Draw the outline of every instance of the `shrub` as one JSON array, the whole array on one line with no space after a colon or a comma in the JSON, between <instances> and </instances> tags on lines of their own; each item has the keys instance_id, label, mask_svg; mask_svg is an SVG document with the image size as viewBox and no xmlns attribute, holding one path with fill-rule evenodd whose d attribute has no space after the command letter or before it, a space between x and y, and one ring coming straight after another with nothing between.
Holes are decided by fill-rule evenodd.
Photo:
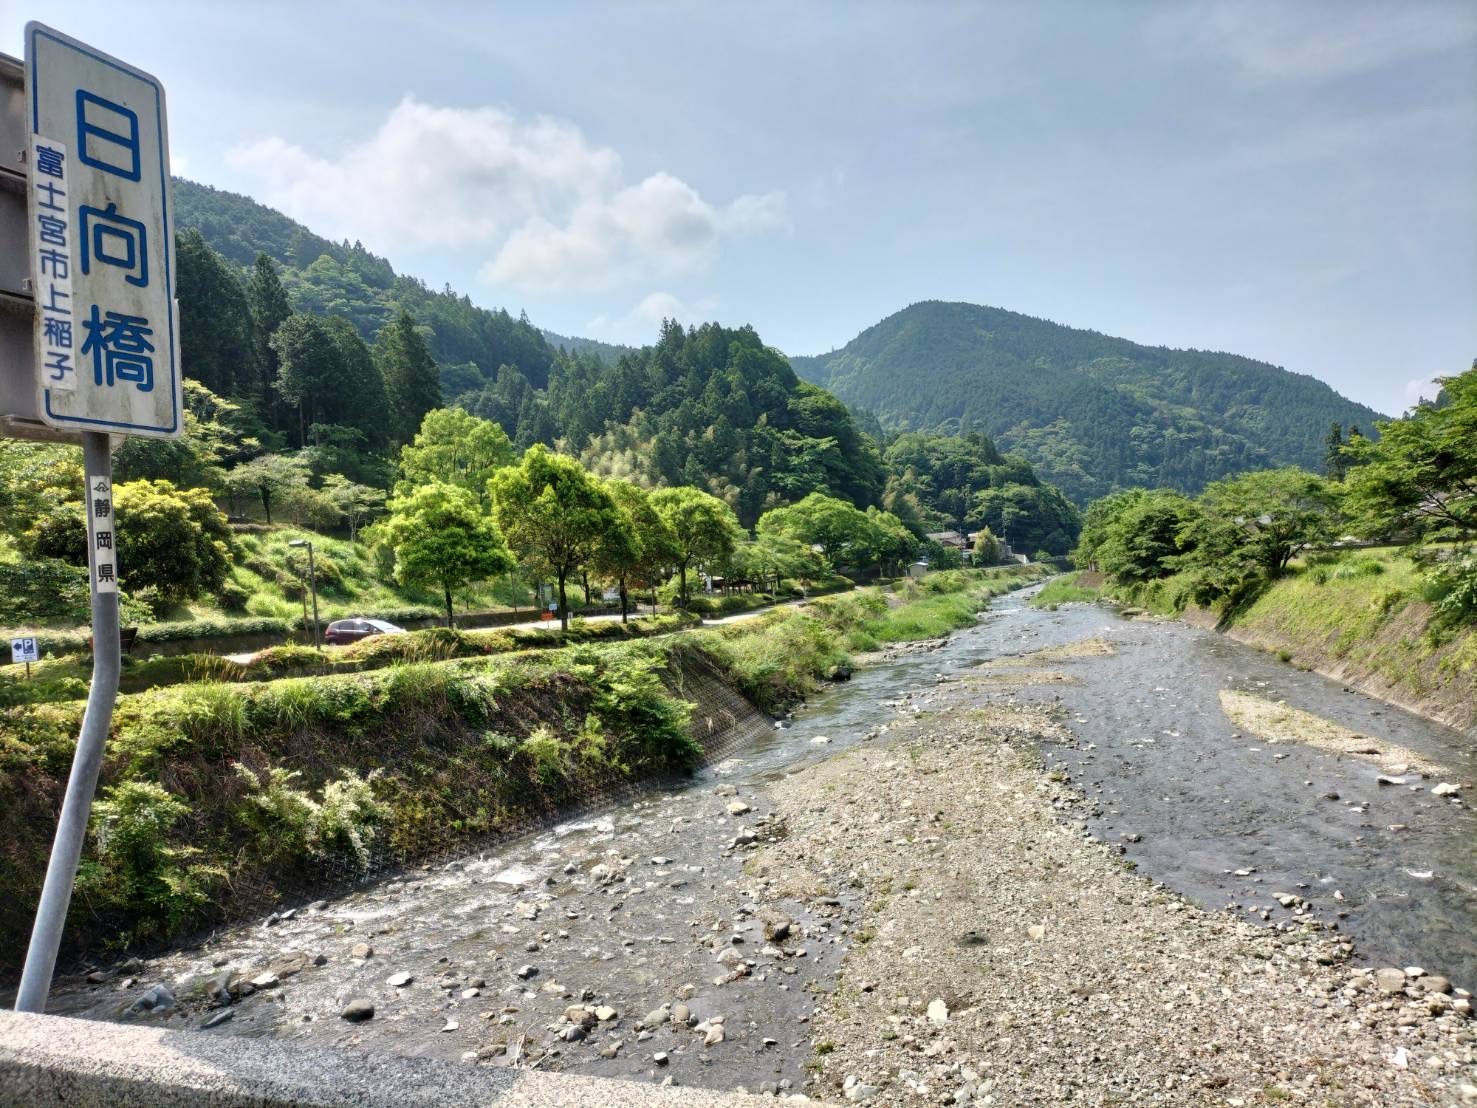
<instances>
[{"instance_id":1,"label":"shrub","mask_svg":"<svg viewBox=\"0 0 1477 1108\"><path fill-rule=\"evenodd\" d=\"M136 922L132 935L137 938L168 934L193 917L227 875L222 867L193 861L202 853L194 846L170 844L169 835L175 824L190 813L187 804L155 783L134 780L113 787L94 805L91 824L95 845L93 857L79 870L78 885L83 894L100 898L106 906L124 909Z\"/></svg>"},{"instance_id":2,"label":"shrub","mask_svg":"<svg viewBox=\"0 0 1477 1108\"><path fill-rule=\"evenodd\" d=\"M1448 625L1477 623L1477 552L1465 551L1440 564L1427 576L1423 589L1423 595L1434 604L1439 621Z\"/></svg>"},{"instance_id":3,"label":"shrub","mask_svg":"<svg viewBox=\"0 0 1477 1108\"><path fill-rule=\"evenodd\" d=\"M373 770L366 779L348 770L323 787L320 801L298 786L302 774L279 767L270 767L260 774L238 764L235 771L248 790L233 812L233 817L252 834L257 857L270 861L293 861L304 855L315 857L339 856L353 859L361 870L368 867L370 843L377 823L386 816L386 809L374 798L372 783L380 774Z\"/></svg>"}]
</instances>

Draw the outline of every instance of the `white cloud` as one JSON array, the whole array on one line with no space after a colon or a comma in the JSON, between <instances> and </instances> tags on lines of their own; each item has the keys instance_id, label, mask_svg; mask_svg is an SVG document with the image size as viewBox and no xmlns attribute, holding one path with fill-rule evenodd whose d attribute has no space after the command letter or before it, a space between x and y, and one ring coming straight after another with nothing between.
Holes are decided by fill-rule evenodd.
<instances>
[{"instance_id":1,"label":"white cloud","mask_svg":"<svg viewBox=\"0 0 1477 1108\"><path fill-rule=\"evenodd\" d=\"M485 280L543 294L598 289L642 279L694 272L711 264L723 239L788 227L784 194L742 195L725 205L713 205L680 178L660 171L631 186L624 183L618 153L590 144L574 124L544 116L525 121L499 108L439 108L406 97L371 137L333 157L313 154L275 137L238 146L227 154L232 167L260 179L265 200L330 237L361 238L379 250L471 247L491 252L481 271Z\"/></svg>"},{"instance_id":2,"label":"white cloud","mask_svg":"<svg viewBox=\"0 0 1477 1108\"><path fill-rule=\"evenodd\" d=\"M650 276L675 276L704 269L713 261L720 239L786 226L783 194L743 195L724 208L715 208L684 182L664 172L611 193L587 198L575 206L561 226L542 218L531 220L513 233L480 273L483 279L541 293L600 289Z\"/></svg>"},{"instance_id":3,"label":"white cloud","mask_svg":"<svg viewBox=\"0 0 1477 1108\"><path fill-rule=\"evenodd\" d=\"M698 324L712 319L718 302L710 297L687 302L669 291L657 290L646 295L625 315L614 318L602 313L589 321L585 328L588 333L608 340L644 344L654 342L663 320L672 319L684 324Z\"/></svg>"},{"instance_id":4,"label":"white cloud","mask_svg":"<svg viewBox=\"0 0 1477 1108\"><path fill-rule=\"evenodd\" d=\"M1179 53L1187 47L1231 62L1245 77L1254 82L1319 81L1366 73L1406 59L1458 47L1477 36L1477 15L1471 7L1457 3L1342 3L1329 6L1273 0L1248 1L1204 0L1200 2L1167 8L1148 22L1149 41L1167 53Z\"/></svg>"},{"instance_id":5,"label":"white cloud","mask_svg":"<svg viewBox=\"0 0 1477 1108\"><path fill-rule=\"evenodd\" d=\"M1435 400L1440 391L1441 386L1437 384L1435 375L1424 377L1420 377L1408 380L1404 387L1406 407L1414 407L1422 400Z\"/></svg>"}]
</instances>

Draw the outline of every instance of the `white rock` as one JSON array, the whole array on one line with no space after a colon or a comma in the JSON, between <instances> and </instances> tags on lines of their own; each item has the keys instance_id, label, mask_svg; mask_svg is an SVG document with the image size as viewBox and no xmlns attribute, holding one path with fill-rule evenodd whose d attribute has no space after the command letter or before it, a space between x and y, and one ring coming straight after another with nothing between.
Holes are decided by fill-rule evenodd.
<instances>
[{"instance_id":1,"label":"white rock","mask_svg":"<svg viewBox=\"0 0 1477 1108\"><path fill-rule=\"evenodd\" d=\"M942 999L935 999L927 1006L927 1017L930 1022L936 1025L943 1025L948 1022L949 1012L947 1005Z\"/></svg>"}]
</instances>

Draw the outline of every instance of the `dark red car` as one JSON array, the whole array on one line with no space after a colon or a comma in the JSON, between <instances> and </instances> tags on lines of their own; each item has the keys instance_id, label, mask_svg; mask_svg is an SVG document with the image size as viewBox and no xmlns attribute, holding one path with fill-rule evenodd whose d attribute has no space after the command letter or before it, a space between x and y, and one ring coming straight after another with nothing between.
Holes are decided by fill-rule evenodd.
<instances>
[{"instance_id":1,"label":"dark red car","mask_svg":"<svg viewBox=\"0 0 1477 1108\"><path fill-rule=\"evenodd\" d=\"M405 633L405 629L383 620L355 618L334 621L328 625L324 633L324 643L331 645L345 645L380 634L390 634Z\"/></svg>"}]
</instances>

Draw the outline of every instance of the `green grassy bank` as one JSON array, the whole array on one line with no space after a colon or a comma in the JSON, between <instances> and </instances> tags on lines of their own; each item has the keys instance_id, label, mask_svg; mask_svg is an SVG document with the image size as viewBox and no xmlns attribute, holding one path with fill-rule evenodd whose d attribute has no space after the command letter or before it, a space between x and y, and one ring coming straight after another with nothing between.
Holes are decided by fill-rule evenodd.
<instances>
[{"instance_id":1,"label":"green grassy bank","mask_svg":"<svg viewBox=\"0 0 1477 1108\"><path fill-rule=\"evenodd\" d=\"M1403 707L1470 733L1477 731L1477 631L1437 621L1432 604L1426 599L1425 574L1409 557L1394 547L1320 554L1295 563L1288 574L1272 583L1245 607L1222 619L1192 607L1188 575L1179 575L1129 588L1101 582L1097 575L1072 575L1050 585L1034 599L1049 603L1048 592L1056 589L1057 602L1103 596L1165 616L1184 616L1204 625L1216 625L1231 637Z\"/></svg>"},{"instance_id":2,"label":"green grassy bank","mask_svg":"<svg viewBox=\"0 0 1477 1108\"><path fill-rule=\"evenodd\" d=\"M377 636L346 647L320 651L304 645L283 645L262 650L245 663L210 654L158 655L141 660L125 655L121 684L124 694L186 683L263 681L294 677L361 672L409 662L434 662L599 641L620 641L667 633L698 623L697 615L681 614L635 617L628 622L572 620L569 628L517 628L465 631L435 627L402 635ZM19 666L0 668L0 708L27 703L59 702L85 697L91 670L91 656L78 652L33 663L29 675Z\"/></svg>"},{"instance_id":3,"label":"green grassy bank","mask_svg":"<svg viewBox=\"0 0 1477 1108\"><path fill-rule=\"evenodd\" d=\"M198 680L121 697L69 924L69 947L162 941L228 917L330 887L389 864L423 859L489 836L516 832L583 800L631 782L689 771L703 756L688 727L689 689L713 680L737 689L762 708L781 709L851 666L851 653L887 642L940 635L968 623L991 597L1034 580L1041 572L1019 567L994 571L961 571L823 599L740 623L631 641L598 642L431 660L394 657L388 666L356 672L249 682ZM0 708L0 932L1 968L14 971L24 947L81 718L80 700ZM406 636L382 641L381 650L399 649Z\"/></svg>"}]
</instances>

